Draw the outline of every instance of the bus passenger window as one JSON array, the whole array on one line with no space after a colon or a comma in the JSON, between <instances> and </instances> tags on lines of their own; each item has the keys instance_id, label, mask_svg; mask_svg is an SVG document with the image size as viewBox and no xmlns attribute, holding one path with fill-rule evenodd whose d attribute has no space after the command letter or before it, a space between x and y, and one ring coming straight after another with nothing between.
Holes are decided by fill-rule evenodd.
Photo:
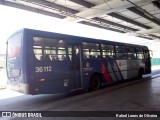
<instances>
[{"instance_id":1,"label":"bus passenger window","mask_svg":"<svg viewBox=\"0 0 160 120\"><path fill-rule=\"evenodd\" d=\"M144 59L144 50L141 48L137 48L137 59Z\"/></svg>"},{"instance_id":2,"label":"bus passenger window","mask_svg":"<svg viewBox=\"0 0 160 120\"><path fill-rule=\"evenodd\" d=\"M136 59L136 49L132 47L129 47L127 48L128 52L128 59Z\"/></svg>"},{"instance_id":3,"label":"bus passenger window","mask_svg":"<svg viewBox=\"0 0 160 120\"><path fill-rule=\"evenodd\" d=\"M45 54L45 55L40 56L40 60L43 61L51 61L51 60L49 56L50 55Z\"/></svg>"},{"instance_id":4,"label":"bus passenger window","mask_svg":"<svg viewBox=\"0 0 160 120\"><path fill-rule=\"evenodd\" d=\"M116 58L119 59L127 59L128 55L127 56L127 51L126 47L122 46L116 46Z\"/></svg>"},{"instance_id":5,"label":"bus passenger window","mask_svg":"<svg viewBox=\"0 0 160 120\"><path fill-rule=\"evenodd\" d=\"M44 57L45 61L51 61L51 60L48 54L45 54Z\"/></svg>"},{"instance_id":6,"label":"bus passenger window","mask_svg":"<svg viewBox=\"0 0 160 120\"><path fill-rule=\"evenodd\" d=\"M58 56L56 55L51 55L51 60L53 61L58 60Z\"/></svg>"},{"instance_id":7,"label":"bus passenger window","mask_svg":"<svg viewBox=\"0 0 160 120\"><path fill-rule=\"evenodd\" d=\"M69 60L73 61L72 60L72 47L68 46L68 54Z\"/></svg>"},{"instance_id":8,"label":"bus passenger window","mask_svg":"<svg viewBox=\"0 0 160 120\"><path fill-rule=\"evenodd\" d=\"M147 50L144 51L145 57L146 58L148 58L146 59L150 58L149 53L149 51Z\"/></svg>"},{"instance_id":9,"label":"bus passenger window","mask_svg":"<svg viewBox=\"0 0 160 120\"><path fill-rule=\"evenodd\" d=\"M115 54L114 50L114 46L112 45L101 44L102 48L102 54L103 58L114 58Z\"/></svg>"},{"instance_id":10,"label":"bus passenger window","mask_svg":"<svg viewBox=\"0 0 160 120\"><path fill-rule=\"evenodd\" d=\"M58 59L61 61L66 60L66 51L65 47L58 47Z\"/></svg>"},{"instance_id":11,"label":"bus passenger window","mask_svg":"<svg viewBox=\"0 0 160 120\"><path fill-rule=\"evenodd\" d=\"M65 42L62 40L52 39L48 38L34 37L33 38L33 50L36 58L41 61L56 61L54 60L59 61L57 60L61 61L66 60L66 51Z\"/></svg>"},{"instance_id":12,"label":"bus passenger window","mask_svg":"<svg viewBox=\"0 0 160 120\"><path fill-rule=\"evenodd\" d=\"M100 58L101 54L100 53L100 48L99 44L93 43L88 43L84 42L83 45L83 53L84 59L96 59Z\"/></svg>"},{"instance_id":13,"label":"bus passenger window","mask_svg":"<svg viewBox=\"0 0 160 120\"><path fill-rule=\"evenodd\" d=\"M42 49L39 48L41 47L37 48L34 46L34 51L35 57L39 60L43 59L42 58Z\"/></svg>"}]
</instances>

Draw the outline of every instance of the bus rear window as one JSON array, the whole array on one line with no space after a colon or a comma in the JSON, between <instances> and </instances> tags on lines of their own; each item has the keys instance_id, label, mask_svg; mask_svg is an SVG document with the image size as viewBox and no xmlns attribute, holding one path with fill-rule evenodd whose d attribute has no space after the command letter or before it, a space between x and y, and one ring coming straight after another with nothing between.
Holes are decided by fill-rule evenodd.
<instances>
[{"instance_id":1,"label":"bus rear window","mask_svg":"<svg viewBox=\"0 0 160 120\"><path fill-rule=\"evenodd\" d=\"M14 57L18 57L20 54L21 48L21 44L22 34L20 33L17 34L11 37L8 41L8 57L10 58Z\"/></svg>"}]
</instances>

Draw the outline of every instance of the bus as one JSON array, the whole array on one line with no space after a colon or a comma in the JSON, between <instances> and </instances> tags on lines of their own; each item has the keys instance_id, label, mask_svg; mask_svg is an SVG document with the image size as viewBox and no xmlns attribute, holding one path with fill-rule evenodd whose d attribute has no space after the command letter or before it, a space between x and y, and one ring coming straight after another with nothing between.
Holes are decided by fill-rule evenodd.
<instances>
[{"instance_id":1,"label":"bus","mask_svg":"<svg viewBox=\"0 0 160 120\"><path fill-rule=\"evenodd\" d=\"M8 82L8 86L12 89L25 94L30 94L34 95L39 94L47 94L64 93L71 92L77 90L98 90L101 86L135 78L142 78L142 75L151 73L150 50L145 46L115 42L90 38L55 33L37 30L29 29L24 28L11 35L7 41L7 57L6 66Z\"/></svg>"}]
</instances>

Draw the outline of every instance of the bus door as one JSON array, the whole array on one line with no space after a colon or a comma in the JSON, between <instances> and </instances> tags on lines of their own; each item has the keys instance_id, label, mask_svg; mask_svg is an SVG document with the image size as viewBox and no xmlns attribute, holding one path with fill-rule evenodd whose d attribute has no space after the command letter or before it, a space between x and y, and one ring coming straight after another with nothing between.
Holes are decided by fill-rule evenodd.
<instances>
[{"instance_id":1,"label":"bus door","mask_svg":"<svg viewBox=\"0 0 160 120\"><path fill-rule=\"evenodd\" d=\"M73 90L80 89L81 89L83 85L83 81L81 75L82 75L81 72L82 74L81 69L81 51L79 43L78 45L74 44L70 44L68 47L68 53L71 61L70 68L70 79L72 82L72 86Z\"/></svg>"}]
</instances>

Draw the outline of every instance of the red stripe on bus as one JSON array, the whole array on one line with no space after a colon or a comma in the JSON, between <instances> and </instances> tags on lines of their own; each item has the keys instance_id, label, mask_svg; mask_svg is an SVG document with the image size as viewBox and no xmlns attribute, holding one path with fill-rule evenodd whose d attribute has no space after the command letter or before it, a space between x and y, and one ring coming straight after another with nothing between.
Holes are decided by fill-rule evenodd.
<instances>
[{"instance_id":1,"label":"red stripe on bus","mask_svg":"<svg viewBox=\"0 0 160 120\"><path fill-rule=\"evenodd\" d=\"M103 63L101 64L102 68L102 72L106 81L109 83L112 83L112 81L106 68L104 64Z\"/></svg>"}]
</instances>

